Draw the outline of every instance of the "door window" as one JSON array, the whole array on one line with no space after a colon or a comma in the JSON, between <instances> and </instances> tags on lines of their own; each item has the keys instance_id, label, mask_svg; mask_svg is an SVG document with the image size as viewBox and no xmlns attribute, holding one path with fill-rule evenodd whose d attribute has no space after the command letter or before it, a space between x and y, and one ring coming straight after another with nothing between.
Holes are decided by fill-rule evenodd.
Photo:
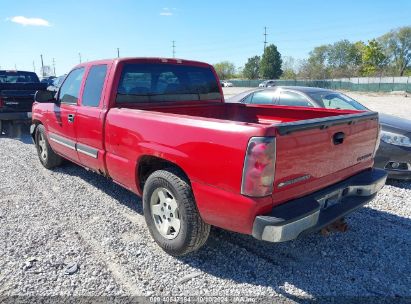
<instances>
[{"instance_id":1,"label":"door window","mask_svg":"<svg viewBox=\"0 0 411 304\"><path fill-rule=\"evenodd\" d=\"M273 104L273 100L275 93L275 91L270 91L270 90L268 91L260 91L256 92L253 94L251 103L254 104Z\"/></svg>"},{"instance_id":2,"label":"door window","mask_svg":"<svg viewBox=\"0 0 411 304\"><path fill-rule=\"evenodd\" d=\"M96 65L91 67L87 77L83 94L82 103L83 106L98 107L100 103L101 96L104 83L106 77L107 69L107 65Z\"/></svg>"},{"instance_id":3,"label":"door window","mask_svg":"<svg viewBox=\"0 0 411 304\"><path fill-rule=\"evenodd\" d=\"M308 99L301 95L297 93L289 91L282 91L280 95L279 101L278 103L279 105L294 106L313 107L313 106L309 101Z\"/></svg>"},{"instance_id":4,"label":"door window","mask_svg":"<svg viewBox=\"0 0 411 304\"><path fill-rule=\"evenodd\" d=\"M59 100L61 103L70 104L77 104L80 88L84 73L84 68L79 68L74 70L68 75L63 84L61 87L59 94Z\"/></svg>"}]
</instances>

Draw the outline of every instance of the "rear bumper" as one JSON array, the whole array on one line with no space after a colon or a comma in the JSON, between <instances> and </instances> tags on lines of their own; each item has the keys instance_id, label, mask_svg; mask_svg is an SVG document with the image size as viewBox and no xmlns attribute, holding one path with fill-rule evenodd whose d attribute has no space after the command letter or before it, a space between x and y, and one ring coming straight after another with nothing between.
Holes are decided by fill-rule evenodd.
<instances>
[{"instance_id":1,"label":"rear bumper","mask_svg":"<svg viewBox=\"0 0 411 304\"><path fill-rule=\"evenodd\" d=\"M256 217L253 226L252 234L256 239L274 242L281 242L294 239L301 235L312 232L317 231L362 206L374 198L379 190L384 186L388 174L384 170L378 169L371 169L362 172L343 181L316 192L312 194L286 203L272 209L271 213L266 215Z\"/></svg>"},{"instance_id":2,"label":"rear bumper","mask_svg":"<svg viewBox=\"0 0 411 304\"><path fill-rule=\"evenodd\" d=\"M6 112L4 113L0 112L0 120L22 120L27 121L31 120L32 116L32 112Z\"/></svg>"}]
</instances>

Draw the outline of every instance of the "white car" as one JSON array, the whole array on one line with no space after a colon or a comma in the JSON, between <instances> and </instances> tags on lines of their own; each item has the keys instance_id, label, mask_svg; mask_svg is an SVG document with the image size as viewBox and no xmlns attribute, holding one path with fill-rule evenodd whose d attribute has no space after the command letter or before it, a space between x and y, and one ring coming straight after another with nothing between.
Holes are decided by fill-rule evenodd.
<instances>
[{"instance_id":1,"label":"white car","mask_svg":"<svg viewBox=\"0 0 411 304\"><path fill-rule=\"evenodd\" d=\"M274 87L276 85L274 80L266 80L259 84L259 87Z\"/></svg>"},{"instance_id":2,"label":"white car","mask_svg":"<svg viewBox=\"0 0 411 304\"><path fill-rule=\"evenodd\" d=\"M221 81L222 88L223 87L233 87L233 83L226 81Z\"/></svg>"}]
</instances>

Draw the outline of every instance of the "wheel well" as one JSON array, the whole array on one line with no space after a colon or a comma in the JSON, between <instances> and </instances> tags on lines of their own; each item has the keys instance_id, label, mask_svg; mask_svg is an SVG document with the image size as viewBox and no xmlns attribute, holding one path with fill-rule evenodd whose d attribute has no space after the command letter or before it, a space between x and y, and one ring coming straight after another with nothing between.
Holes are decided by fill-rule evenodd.
<instances>
[{"instance_id":1,"label":"wheel well","mask_svg":"<svg viewBox=\"0 0 411 304\"><path fill-rule=\"evenodd\" d=\"M35 126L32 133L31 132L31 136L35 142L35 136L36 130L38 126L38 125L42 124L41 121L37 120L33 120L32 124L36 125Z\"/></svg>"},{"instance_id":2,"label":"wheel well","mask_svg":"<svg viewBox=\"0 0 411 304\"><path fill-rule=\"evenodd\" d=\"M155 171L164 169L169 168L174 168L185 178L187 182L190 182L188 177L186 173L176 164L164 159L158 157L152 156L143 156L139 161L137 166L137 170L139 186L142 193L145 183L149 176Z\"/></svg>"}]
</instances>

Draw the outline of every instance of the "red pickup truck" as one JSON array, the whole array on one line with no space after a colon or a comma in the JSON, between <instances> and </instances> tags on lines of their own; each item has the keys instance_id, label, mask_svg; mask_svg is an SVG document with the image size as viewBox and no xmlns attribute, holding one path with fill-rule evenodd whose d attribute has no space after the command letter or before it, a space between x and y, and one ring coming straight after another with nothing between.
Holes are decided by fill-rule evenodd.
<instances>
[{"instance_id":1,"label":"red pickup truck","mask_svg":"<svg viewBox=\"0 0 411 304\"><path fill-rule=\"evenodd\" d=\"M346 111L326 109L225 103L220 83L213 67L205 63L175 59L147 58L123 58L84 63L77 66L68 74L57 94L45 91L37 91L34 104L31 131L41 163L47 168L59 166L64 158L107 177L142 197L145 219L152 237L165 251L173 255L182 255L198 249L206 242L211 225L253 236L258 239L274 242L291 240L306 233L319 230L373 199L386 182L386 171L372 169L373 159L379 140L378 114L374 112Z\"/></svg>"}]
</instances>

